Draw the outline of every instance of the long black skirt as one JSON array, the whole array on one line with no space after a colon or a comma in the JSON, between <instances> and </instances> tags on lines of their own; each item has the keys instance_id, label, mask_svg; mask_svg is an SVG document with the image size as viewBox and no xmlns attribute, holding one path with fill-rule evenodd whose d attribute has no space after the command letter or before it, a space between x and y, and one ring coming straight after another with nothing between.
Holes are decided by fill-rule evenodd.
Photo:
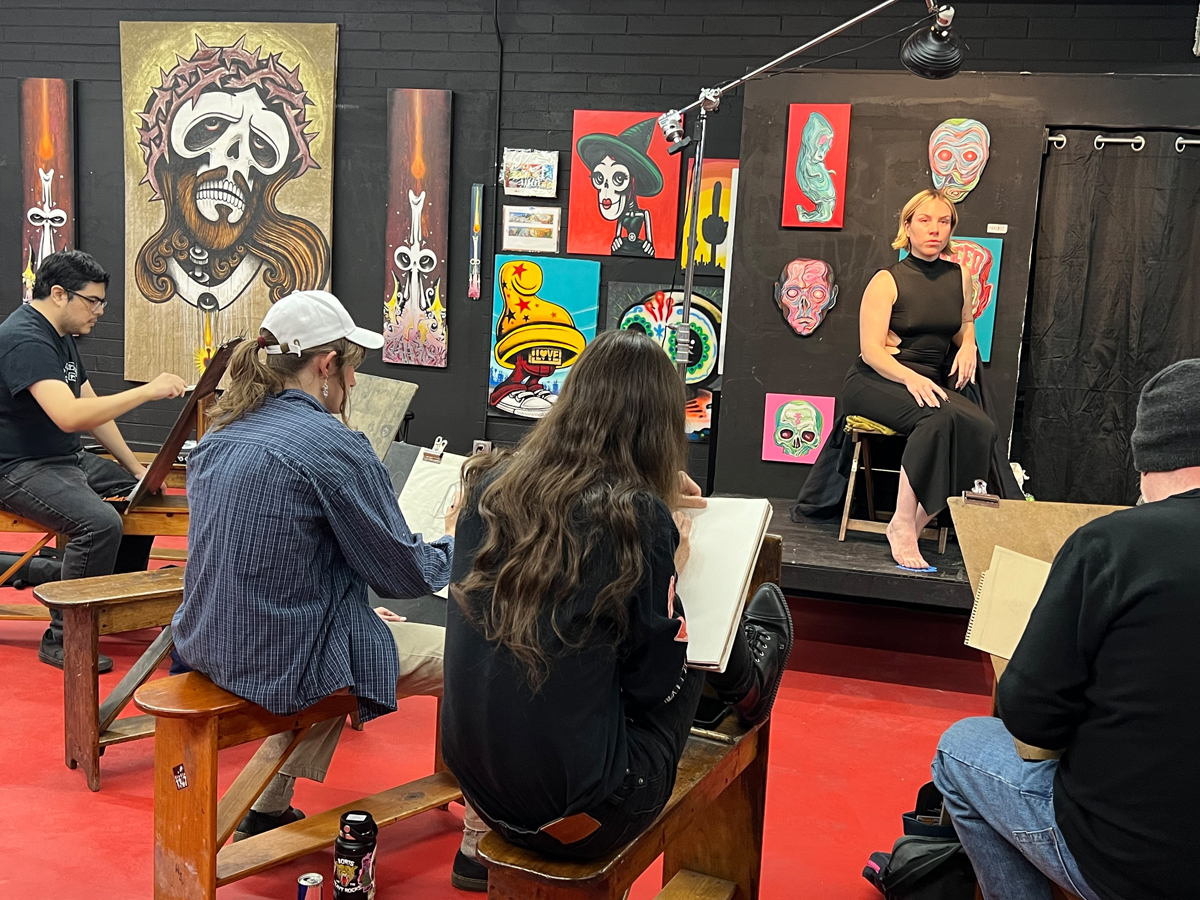
<instances>
[{"instance_id":1,"label":"long black skirt","mask_svg":"<svg viewBox=\"0 0 1200 900\"><path fill-rule=\"evenodd\" d=\"M981 408L944 383L948 398L936 407L920 407L904 385L885 379L859 357L850 367L843 386L842 403L845 414L865 417L893 429L908 437L901 464L925 513L935 515L947 506L947 499L973 487L976 479L988 479L990 453L997 434L994 424Z\"/></svg>"}]
</instances>

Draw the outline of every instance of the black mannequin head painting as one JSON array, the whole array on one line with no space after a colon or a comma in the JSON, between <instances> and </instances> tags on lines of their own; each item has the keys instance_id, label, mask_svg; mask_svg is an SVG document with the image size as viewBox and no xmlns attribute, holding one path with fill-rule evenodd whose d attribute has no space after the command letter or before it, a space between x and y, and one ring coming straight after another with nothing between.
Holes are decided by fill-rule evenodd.
<instances>
[{"instance_id":1,"label":"black mannequin head painting","mask_svg":"<svg viewBox=\"0 0 1200 900\"><path fill-rule=\"evenodd\" d=\"M600 214L606 221L616 223L610 251L614 255L655 257L655 241L650 212L640 205L639 198L655 197L662 191L664 184L663 173L648 153L651 142L657 132L656 118L648 118L629 127L618 134L596 133L585 134L577 140L576 147L579 157L589 169L591 184L595 191Z\"/></svg>"}]
</instances>

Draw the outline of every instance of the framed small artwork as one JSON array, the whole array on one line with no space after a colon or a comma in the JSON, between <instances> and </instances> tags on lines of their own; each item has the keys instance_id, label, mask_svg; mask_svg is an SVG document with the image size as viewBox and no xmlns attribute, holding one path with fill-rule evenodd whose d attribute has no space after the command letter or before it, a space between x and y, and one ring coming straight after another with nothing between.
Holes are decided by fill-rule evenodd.
<instances>
[{"instance_id":1,"label":"framed small artwork","mask_svg":"<svg viewBox=\"0 0 1200 900\"><path fill-rule=\"evenodd\" d=\"M701 274L724 275L733 241L733 185L740 162L735 159L704 159L697 229L698 234L695 255L695 272ZM686 268L687 249L690 238L691 204L694 173L694 160L690 160L688 182L684 202L685 210L679 257L682 268Z\"/></svg>"},{"instance_id":2,"label":"framed small artwork","mask_svg":"<svg viewBox=\"0 0 1200 900\"><path fill-rule=\"evenodd\" d=\"M502 183L506 195L551 198L556 197L559 160L559 151L504 148L503 158Z\"/></svg>"},{"instance_id":3,"label":"framed small artwork","mask_svg":"<svg viewBox=\"0 0 1200 900\"><path fill-rule=\"evenodd\" d=\"M789 114L784 179L782 225L786 227L809 227L842 228L843 222L851 104L811 104L797 103L789 105Z\"/></svg>"},{"instance_id":4,"label":"framed small artwork","mask_svg":"<svg viewBox=\"0 0 1200 900\"><path fill-rule=\"evenodd\" d=\"M561 207L533 207L504 205L503 210L503 224L502 247L503 251L522 251L540 253L557 253L559 249L559 239Z\"/></svg>"},{"instance_id":5,"label":"framed small artwork","mask_svg":"<svg viewBox=\"0 0 1200 900\"><path fill-rule=\"evenodd\" d=\"M834 424L835 397L766 393L763 432L762 459L768 461L811 464L815 462Z\"/></svg>"}]
</instances>

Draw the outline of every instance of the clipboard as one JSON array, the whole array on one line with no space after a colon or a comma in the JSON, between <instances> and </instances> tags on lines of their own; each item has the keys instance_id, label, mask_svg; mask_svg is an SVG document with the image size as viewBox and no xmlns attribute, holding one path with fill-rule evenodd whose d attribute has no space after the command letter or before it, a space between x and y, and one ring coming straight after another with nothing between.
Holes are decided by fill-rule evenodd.
<instances>
[{"instance_id":1,"label":"clipboard","mask_svg":"<svg viewBox=\"0 0 1200 900\"><path fill-rule=\"evenodd\" d=\"M204 371L194 389L187 395L184 406L162 446L148 467L145 475L135 486L125 501L111 501L124 514L136 509L149 496L156 494L162 487L184 444L196 426L199 402L214 393L225 372L234 349L244 338L237 337L220 346Z\"/></svg>"}]
</instances>

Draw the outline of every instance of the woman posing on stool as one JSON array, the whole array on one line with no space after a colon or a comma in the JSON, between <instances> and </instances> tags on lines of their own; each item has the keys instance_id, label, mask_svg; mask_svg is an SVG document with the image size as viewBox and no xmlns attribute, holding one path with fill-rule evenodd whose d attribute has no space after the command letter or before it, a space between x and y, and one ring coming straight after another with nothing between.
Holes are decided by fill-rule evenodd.
<instances>
[{"instance_id":1,"label":"woman posing on stool","mask_svg":"<svg viewBox=\"0 0 1200 900\"><path fill-rule=\"evenodd\" d=\"M918 549L918 534L944 508L948 497L972 487L975 479L986 479L996 429L984 411L956 391L974 380L977 363L973 313L973 293L969 275L955 263L940 258L958 222L955 206L938 190L924 190L908 200L900 214L900 228L892 247L909 250L906 259L875 274L864 292L860 310L860 356L846 375L842 398L845 414L866 417L906 435L896 507L886 532L893 557L902 567L923 568L928 565Z\"/></svg>"}]
</instances>

